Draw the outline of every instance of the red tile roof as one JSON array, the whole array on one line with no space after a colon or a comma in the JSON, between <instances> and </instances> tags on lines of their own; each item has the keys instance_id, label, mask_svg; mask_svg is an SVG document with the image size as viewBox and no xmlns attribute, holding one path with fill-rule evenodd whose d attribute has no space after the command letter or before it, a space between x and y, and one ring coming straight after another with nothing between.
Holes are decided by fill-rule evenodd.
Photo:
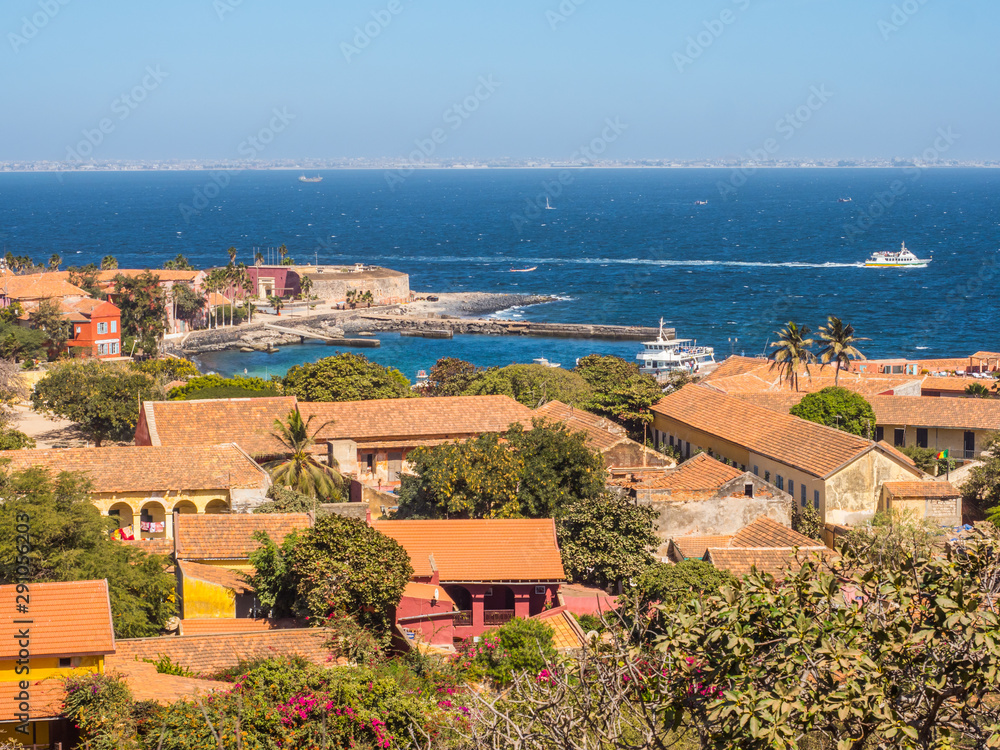
<instances>
[{"instance_id":1,"label":"red tile roof","mask_svg":"<svg viewBox=\"0 0 1000 750\"><path fill-rule=\"evenodd\" d=\"M275 419L285 420L296 407L296 398L290 396L255 398L152 402L144 402L141 418L145 420L152 446L199 446L226 443L235 443L253 457L283 455L287 450L273 434Z\"/></svg>"},{"instance_id":2,"label":"red tile roof","mask_svg":"<svg viewBox=\"0 0 1000 750\"><path fill-rule=\"evenodd\" d=\"M327 665L334 661L334 655L325 645L330 636L326 630L318 628L299 628L225 634L170 636L141 639L120 640L115 654L106 661L107 670L117 670L122 663L169 657L171 661L197 674L211 675L236 666L241 662L278 656L299 655L317 665Z\"/></svg>"},{"instance_id":3,"label":"red tile roof","mask_svg":"<svg viewBox=\"0 0 1000 750\"><path fill-rule=\"evenodd\" d=\"M82 472L89 477L94 492L103 493L145 491L201 490L247 488L267 488L270 484L269 475L235 444L192 447L112 446L97 448L31 449L0 451L0 460L9 460L9 471L41 466L51 473L66 471Z\"/></svg>"},{"instance_id":4,"label":"red tile roof","mask_svg":"<svg viewBox=\"0 0 1000 750\"><path fill-rule=\"evenodd\" d=\"M733 395L743 393L782 393L788 391L789 386L771 360L739 358L729 368L725 365L735 358L731 358L702 381L705 386L715 390ZM803 394L818 391L831 386L838 385L866 396L885 393L891 394L898 389L910 388L915 389L920 376L894 375L843 370L837 380L832 366L810 366L809 374L802 370L799 379L799 392Z\"/></svg>"},{"instance_id":5,"label":"red tile roof","mask_svg":"<svg viewBox=\"0 0 1000 750\"><path fill-rule=\"evenodd\" d=\"M573 614L565 606L560 606L542 612L531 617L530 619L542 622L553 630L553 645L557 652L570 652L582 650L586 644L586 635Z\"/></svg>"},{"instance_id":6,"label":"red tile roof","mask_svg":"<svg viewBox=\"0 0 1000 750\"><path fill-rule=\"evenodd\" d=\"M233 683L158 673L155 664L141 660L112 659L113 666L107 672L123 676L132 693L133 701L154 701L163 705L168 705L179 700L207 695L214 692L227 691L233 687Z\"/></svg>"},{"instance_id":7,"label":"red tile roof","mask_svg":"<svg viewBox=\"0 0 1000 750\"><path fill-rule=\"evenodd\" d=\"M409 554L416 576L430 576L433 572L431 556L443 582L474 582L563 581L565 577L556 537L554 520L549 519L480 519L476 520L418 520L376 521L374 525L377 530L396 540Z\"/></svg>"},{"instance_id":8,"label":"red tile roof","mask_svg":"<svg viewBox=\"0 0 1000 750\"><path fill-rule=\"evenodd\" d=\"M719 380L733 376L755 371L764 366L769 366L769 362L765 359L759 358L751 358L734 355L723 361L714 371L702 378L702 382L710 382L714 380Z\"/></svg>"},{"instance_id":9,"label":"red tile roof","mask_svg":"<svg viewBox=\"0 0 1000 750\"><path fill-rule=\"evenodd\" d=\"M350 439L360 443L400 440L404 442L429 438L461 438L485 433L506 431L513 423L530 424L532 411L506 395L392 399L349 402L299 402L299 410L305 420L314 415L312 430L326 422L330 423L318 434L323 440Z\"/></svg>"},{"instance_id":10,"label":"red tile roof","mask_svg":"<svg viewBox=\"0 0 1000 750\"><path fill-rule=\"evenodd\" d=\"M115 650L115 640L111 616L108 588L105 579L67 582L33 583L29 584L27 612L19 614L17 608L17 594L15 585L0 586L0 660L17 659L19 650L16 636L25 626L30 628L30 654L35 658L109 654ZM16 619L31 619L31 624L15 623Z\"/></svg>"},{"instance_id":11,"label":"red tile roof","mask_svg":"<svg viewBox=\"0 0 1000 750\"><path fill-rule=\"evenodd\" d=\"M55 676L40 680L29 680L30 710L30 720L54 719L62 715L62 707L65 696L64 682ZM19 704L18 694L20 690L18 682L0 683L0 722L18 722Z\"/></svg>"},{"instance_id":12,"label":"red tile roof","mask_svg":"<svg viewBox=\"0 0 1000 750\"><path fill-rule=\"evenodd\" d=\"M640 486L644 488L667 489L675 491L712 491L717 490L727 483L746 473L723 463L706 454L698 454L682 464L674 471L643 482Z\"/></svg>"},{"instance_id":13,"label":"red tile roof","mask_svg":"<svg viewBox=\"0 0 1000 750\"><path fill-rule=\"evenodd\" d=\"M882 487L890 497L902 499L909 498L953 498L961 496L961 492L949 482L943 481L915 481L913 482L884 482Z\"/></svg>"},{"instance_id":14,"label":"red tile roof","mask_svg":"<svg viewBox=\"0 0 1000 750\"><path fill-rule=\"evenodd\" d=\"M969 377L949 376L925 376L922 382L921 389L921 394L936 393L941 392L959 395L963 395L967 387L974 383L979 383L987 385L988 387L992 385L992 381Z\"/></svg>"},{"instance_id":15,"label":"red tile roof","mask_svg":"<svg viewBox=\"0 0 1000 750\"><path fill-rule=\"evenodd\" d=\"M436 595L438 601L445 605L451 605L454 607L454 602L443 587L410 581L405 586L402 596L404 597L428 601L433 601Z\"/></svg>"},{"instance_id":16,"label":"red tile roof","mask_svg":"<svg viewBox=\"0 0 1000 750\"><path fill-rule=\"evenodd\" d=\"M704 559L718 568L727 570L735 576L740 577L750 574L754 571L779 578L791 568L800 566L809 560L818 561L828 560L836 554L824 547L797 550L790 548L759 548L755 549L741 548L709 548Z\"/></svg>"},{"instance_id":17,"label":"red tile roof","mask_svg":"<svg viewBox=\"0 0 1000 750\"><path fill-rule=\"evenodd\" d=\"M15 300L36 300L66 297L85 297L89 296L87 292L52 273L22 275L7 274L0 276L0 291L9 298Z\"/></svg>"},{"instance_id":18,"label":"red tile roof","mask_svg":"<svg viewBox=\"0 0 1000 750\"><path fill-rule=\"evenodd\" d=\"M277 619L260 618L256 619L244 618L187 618L181 620L180 630L179 634L185 636L219 634L229 634L249 632L263 632L281 629L291 629L307 627L309 622L289 618Z\"/></svg>"},{"instance_id":19,"label":"red tile roof","mask_svg":"<svg viewBox=\"0 0 1000 750\"><path fill-rule=\"evenodd\" d=\"M969 430L1000 430L1000 399L911 397L897 396L877 396L870 400L876 415L877 423L881 425L900 425Z\"/></svg>"},{"instance_id":20,"label":"red tile roof","mask_svg":"<svg viewBox=\"0 0 1000 750\"><path fill-rule=\"evenodd\" d=\"M803 548L824 547L823 543L806 536L765 516L761 516L735 534L727 546L733 548Z\"/></svg>"},{"instance_id":21,"label":"red tile roof","mask_svg":"<svg viewBox=\"0 0 1000 750\"><path fill-rule=\"evenodd\" d=\"M251 537L255 531L264 531L279 545L290 532L305 530L314 524L309 513L289 513L285 514L179 514L175 519L175 555L178 560L246 560L251 552L261 545Z\"/></svg>"},{"instance_id":22,"label":"red tile roof","mask_svg":"<svg viewBox=\"0 0 1000 750\"><path fill-rule=\"evenodd\" d=\"M821 478L825 477L872 448L874 443L828 427L756 406L698 385L689 385L659 400L651 409L657 413L756 453Z\"/></svg>"},{"instance_id":23,"label":"red tile roof","mask_svg":"<svg viewBox=\"0 0 1000 750\"><path fill-rule=\"evenodd\" d=\"M681 559L701 559L709 548L721 548L728 547L733 535L707 535L703 536L691 535L690 536L676 537L671 540L672 546Z\"/></svg>"}]
</instances>

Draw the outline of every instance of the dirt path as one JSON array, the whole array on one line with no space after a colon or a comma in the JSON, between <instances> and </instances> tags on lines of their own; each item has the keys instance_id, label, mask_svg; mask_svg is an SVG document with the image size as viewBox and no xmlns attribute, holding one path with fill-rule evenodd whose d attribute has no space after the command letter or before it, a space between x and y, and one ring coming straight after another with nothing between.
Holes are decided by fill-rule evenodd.
<instances>
[{"instance_id":1,"label":"dirt path","mask_svg":"<svg viewBox=\"0 0 1000 750\"><path fill-rule=\"evenodd\" d=\"M76 423L61 418L49 418L35 412L25 405L19 405L13 408L14 416L12 426L36 440L38 448L84 447L90 443L79 433Z\"/></svg>"}]
</instances>

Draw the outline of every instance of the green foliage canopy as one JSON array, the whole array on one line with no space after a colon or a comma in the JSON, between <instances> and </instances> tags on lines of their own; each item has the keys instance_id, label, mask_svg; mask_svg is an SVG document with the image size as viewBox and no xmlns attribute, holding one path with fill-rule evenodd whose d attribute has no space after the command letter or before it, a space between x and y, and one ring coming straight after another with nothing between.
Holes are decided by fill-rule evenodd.
<instances>
[{"instance_id":1,"label":"green foliage canopy","mask_svg":"<svg viewBox=\"0 0 1000 750\"><path fill-rule=\"evenodd\" d=\"M313 362L291 367L282 382L286 394L293 395L303 401L347 401L404 398L413 396L409 381L397 369L384 367L370 361L365 356L349 353L342 353Z\"/></svg>"},{"instance_id":2,"label":"green foliage canopy","mask_svg":"<svg viewBox=\"0 0 1000 750\"><path fill-rule=\"evenodd\" d=\"M858 394L842 387L831 386L814 393L807 394L798 404L791 408L790 413L801 418L831 427L862 437L870 439L875 433L876 421L874 412L868 401Z\"/></svg>"},{"instance_id":3,"label":"green foliage canopy","mask_svg":"<svg viewBox=\"0 0 1000 750\"><path fill-rule=\"evenodd\" d=\"M166 293L159 283L159 276L147 270L133 277L119 274L114 277L114 302L121 312L121 323L123 335L136 338L145 354L156 354L158 342L164 332L166 317Z\"/></svg>"},{"instance_id":4,"label":"green foliage canopy","mask_svg":"<svg viewBox=\"0 0 1000 750\"><path fill-rule=\"evenodd\" d=\"M140 400L153 400L161 396L160 389L149 375L95 360L65 362L54 367L36 384L31 400L33 408L38 411L57 415L77 423L79 427L98 447L106 440L127 441L132 439L138 422Z\"/></svg>"},{"instance_id":5,"label":"green foliage canopy","mask_svg":"<svg viewBox=\"0 0 1000 750\"><path fill-rule=\"evenodd\" d=\"M282 395L274 382L255 377L241 376L226 378L217 374L195 376L189 379L186 384L171 389L167 397L171 400L189 400L241 398L270 397Z\"/></svg>"},{"instance_id":6,"label":"green foliage canopy","mask_svg":"<svg viewBox=\"0 0 1000 750\"><path fill-rule=\"evenodd\" d=\"M497 369L490 369L476 376L464 391L464 395L507 395L532 409L549 401L556 400L573 405L579 405L587 401L591 396L591 388L579 374L559 368L553 368L535 364L516 364Z\"/></svg>"},{"instance_id":7,"label":"green foliage canopy","mask_svg":"<svg viewBox=\"0 0 1000 750\"><path fill-rule=\"evenodd\" d=\"M574 371L582 377L592 389L592 397L581 406L591 412L605 416L622 424L633 439L643 442L645 435L644 425L649 425L652 416L649 408L663 397L662 388L651 375L641 373L637 364L615 356L590 355L580 359Z\"/></svg>"}]
</instances>

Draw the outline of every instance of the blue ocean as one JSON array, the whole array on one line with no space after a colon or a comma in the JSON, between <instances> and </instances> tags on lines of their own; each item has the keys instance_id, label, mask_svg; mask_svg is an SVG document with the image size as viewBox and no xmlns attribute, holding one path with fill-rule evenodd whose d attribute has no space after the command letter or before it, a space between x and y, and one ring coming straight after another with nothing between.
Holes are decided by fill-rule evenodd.
<instances>
[{"instance_id":1,"label":"blue ocean","mask_svg":"<svg viewBox=\"0 0 1000 750\"><path fill-rule=\"evenodd\" d=\"M324 171L322 183L301 183L291 171L67 173L0 173L0 237L4 250L42 260L57 252L68 266L99 262L104 255L115 255L122 267L156 267L181 252L199 267L228 262L227 247L235 245L243 262L252 262L254 249L286 245L299 262L379 264L408 272L414 291L476 291L555 295L560 301L514 311L528 320L656 325L661 317L681 335L715 347L718 360L731 353L765 353L774 331L790 319L817 328L831 313L855 325L868 356L945 356L1000 349L997 283L1000 278L1000 171L983 169L762 169L744 172L723 169L417 170L404 177L378 170ZM487 366L543 356L566 365L589 352L635 354L636 343L526 339L462 336L449 342L383 337L383 349L363 352L412 376L440 356L458 356ZM280 372L292 364L332 353L328 347L303 345L268 356L227 353L203 364L220 371ZM921 268L869 269L862 264L873 251L898 249L902 242L930 265ZM530 273L511 273L512 268L532 268Z\"/></svg>"}]
</instances>

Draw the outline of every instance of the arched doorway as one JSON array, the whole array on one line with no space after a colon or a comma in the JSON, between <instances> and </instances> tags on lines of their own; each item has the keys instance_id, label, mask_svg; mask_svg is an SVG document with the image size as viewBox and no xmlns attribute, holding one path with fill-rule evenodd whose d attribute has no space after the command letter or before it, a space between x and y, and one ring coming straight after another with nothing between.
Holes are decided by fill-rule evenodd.
<instances>
[{"instance_id":1,"label":"arched doorway","mask_svg":"<svg viewBox=\"0 0 1000 750\"><path fill-rule=\"evenodd\" d=\"M154 501L149 501L144 504L140 511L140 531L142 538L166 538L166 512L164 507L160 502Z\"/></svg>"},{"instance_id":2,"label":"arched doorway","mask_svg":"<svg viewBox=\"0 0 1000 750\"><path fill-rule=\"evenodd\" d=\"M183 514L197 514L197 507L191 500L183 500L176 503L173 508L173 511Z\"/></svg>"},{"instance_id":3,"label":"arched doorway","mask_svg":"<svg viewBox=\"0 0 1000 750\"><path fill-rule=\"evenodd\" d=\"M454 602L457 610L453 620L455 626L472 626L472 597L469 591L463 587L458 585L448 585L443 587L445 591Z\"/></svg>"},{"instance_id":4,"label":"arched doorway","mask_svg":"<svg viewBox=\"0 0 1000 750\"><path fill-rule=\"evenodd\" d=\"M230 509L229 505L226 501L215 499L208 503L205 509L205 514L217 514L228 513Z\"/></svg>"},{"instance_id":5,"label":"arched doorway","mask_svg":"<svg viewBox=\"0 0 1000 750\"><path fill-rule=\"evenodd\" d=\"M499 626L514 618L515 598L513 590L506 586L494 585L484 597L484 625L489 626Z\"/></svg>"},{"instance_id":6,"label":"arched doorway","mask_svg":"<svg viewBox=\"0 0 1000 750\"><path fill-rule=\"evenodd\" d=\"M133 525L133 509L128 503L122 502L116 502L108 509L108 516L115 519L119 529L129 527Z\"/></svg>"}]
</instances>

